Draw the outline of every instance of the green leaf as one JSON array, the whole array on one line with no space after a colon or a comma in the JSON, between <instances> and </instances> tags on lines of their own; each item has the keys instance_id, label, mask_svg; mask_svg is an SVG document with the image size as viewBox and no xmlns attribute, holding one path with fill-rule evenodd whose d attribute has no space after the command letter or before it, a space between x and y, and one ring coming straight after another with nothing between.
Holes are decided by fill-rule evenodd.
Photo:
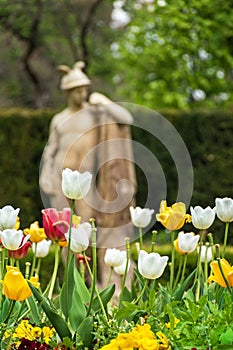
<instances>
[{"instance_id":1,"label":"green leaf","mask_svg":"<svg viewBox=\"0 0 233 350\"><path fill-rule=\"evenodd\" d=\"M233 342L233 330L231 328L227 328L226 332L221 335L219 339L220 343L223 344L232 344Z\"/></svg>"},{"instance_id":2,"label":"green leaf","mask_svg":"<svg viewBox=\"0 0 233 350\"><path fill-rule=\"evenodd\" d=\"M103 306L106 308L108 302L109 302L113 295L115 291L115 285L111 285L99 293L99 295L102 301ZM97 296L96 296L93 301L92 304L92 308L94 311L98 311L101 307L100 302Z\"/></svg>"},{"instance_id":3,"label":"green leaf","mask_svg":"<svg viewBox=\"0 0 233 350\"><path fill-rule=\"evenodd\" d=\"M1 323L7 316L10 305L10 300L7 298L6 297L1 307Z\"/></svg>"},{"instance_id":4,"label":"green leaf","mask_svg":"<svg viewBox=\"0 0 233 350\"><path fill-rule=\"evenodd\" d=\"M61 309L66 319L68 318L70 309L71 309L72 303L72 298L74 287L74 256L73 254L69 264L68 269L67 281L64 282L61 290L60 297L60 303Z\"/></svg>"},{"instance_id":5,"label":"green leaf","mask_svg":"<svg viewBox=\"0 0 233 350\"><path fill-rule=\"evenodd\" d=\"M54 327L60 338L62 339L66 337L71 338L72 336L68 326L64 319L61 317L55 308L52 304L51 300L50 302L50 306L44 296L29 282L28 283L36 299L40 304L42 308L46 314L51 323Z\"/></svg>"},{"instance_id":6,"label":"green leaf","mask_svg":"<svg viewBox=\"0 0 233 350\"><path fill-rule=\"evenodd\" d=\"M90 300L90 293L78 270L76 269L74 269L74 275L75 285L78 291L78 292L82 299L84 303L88 303Z\"/></svg>"},{"instance_id":7,"label":"green leaf","mask_svg":"<svg viewBox=\"0 0 233 350\"><path fill-rule=\"evenodd\" d=\"M40 321L40 316L38 308L38 305L37 305L33 296L30 296L27 300L29 304L30 308L30 315L32 318L34 322L34 323L39 324L40 324L41 320Z\"/></svg>"},{"instance_id":8,"label":"green leaf","mask_svg":"<svg viewBox=\"0 0 233 350\"><path fill-rule=\"evenodd\" d=\"M69 315L69 319L72 329L75 331L84 319L85 319L86 315L86 308L81 297L78 292L77 288L74 289L72 300L72 307L70 310Z\"/></svg>"},{"instance_id":9,"label":"green leaf","mask_svg":"<svg viewBox=\"0 0 233 350\"><path fill-rule=\"evenodd\" d=\"M92 335L93 327L93 317L91 316L89 316L81 323L77 330L77 332L81 338L84 346L88 348L92 348L93 346L93 333Z\"/></svg>"}]
</instances>

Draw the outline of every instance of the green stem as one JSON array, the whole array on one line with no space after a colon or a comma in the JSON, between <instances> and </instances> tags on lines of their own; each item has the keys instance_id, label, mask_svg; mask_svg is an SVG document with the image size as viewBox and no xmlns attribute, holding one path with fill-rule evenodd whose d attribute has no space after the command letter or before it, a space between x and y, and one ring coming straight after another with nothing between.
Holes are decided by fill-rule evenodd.
<instances>
[{"instance_id":1,"label":"green stem","mask_svg":"<svg viewBox=\"0 0 233 350\"><path fill-rule=\"evenodd\" d=\"M174 283L174 289L178 283L180 277L182 265L183 258L183 254L181 257L180 255L179 264L178 270L177 274L176 279Z\"/></svg>"},{"instance_id":2,"label":"green stem","mask_svg":"<svg viewBox=\"0 0 233 350\"><path fill-rule=\"evenodd\" d=\"M155 230L153 230L152 233L152 239L151 248L151 252L155 252L154 251L156 240L157 231Z\"/></svg>"},{"instance_id":3,"label":"green stem","mask_svg":"<svg viewBox=\"0 0 233 350\"><path fill-rule=\"evenodd\" d=\"M110 267L110 270L106 285L106 287L108 287L110 283L112 275L113 269L113 267Z\"/></svg>"},{"instance_id":4,"label":"green stem","mask_svg":"<svg viewBox=\"0 0 233 350\"><path fill-rule=\"evenodd\" d=\"M133 304L137 304L141 299L148 285L148 279L146 279L144 286L141 291L138 297L133 303Z\"/></svg>"},{"instance_id":5,"label":"green stem","mask_svg":"<svg viewBox=\"0 0 233 350\"><path fill-rule=\"evenodd\" d=\"M52 299L53 292L56 280L58 269L59 264L60 260L60 248L58 244L58 242L56 242L55 245L55 252L54 267L53 274L52 274L50 286L48 294L48 298L51 299Z\"/></svg>"},{"instance_id":6,"label":"green stem","mask_svg":"<svg viewBox=\"0 0 233 350\"><path fill-rule=\"evenodd\" d=\"M91 293L89 307L87 312L87 316L89 316L91 309L92 304L96 287L97 269L97 263L96 244L96 229L94 224L94 220L92 220L92 253L93 265L92 280Z\"/></svg>"},{"instance_id":7,"label":"green stem","mask_svg":"<svg viewBox=\"0 0 233 350\"><path fill-rule=\"evenodd\" d=\"M31 278L34 274L35 267L36 261L36 255L37 247L37 243L35 243L35 250L33 255L33 259L31 269L30 276Z\"/></svg>"},{"instance_id":8,"label":"green stem","mask_svg":"<svg viewBox=\"0 0 233 350\"><path fill-rule=\"evenodd\" d=\"M119 307L121 306L122 298L125 285L127 275L128 271L129 262L130 258L130 244L129 239L127 236L125 240L126 242L126 264L124 273L121 283L121 291L119 299Z\"/></svg>"},{"instance_id":9,"label":"green stem","mask_svg":"<svg viewBox=\"0 0 233 350\"><path fill-rule=\"evenodd\" d=\"M143 248L143 234L142 229L143 228L139 227L139 236L140 246L140 250L144 249Z\"/></svg>"},{"instance_id":10,"label":"green stem","mask_svg":"<svg viewBox=\"0 0 233 350\"><path fill-rule=\"evenodd\" d=\"M229 227L229 222L226 222L225 229L224 239L223 254L223 259L225 256L225 254L227 242Z\"/></svg>"},{"instance_id":11,"label":"green stem","mask_svg":"<svg viewBox=\"0 0 233 350\"><path fill-rule=\"evenodd\" d=\"M71 201L71 209L70 222L68 236L68 245L67 252L66 263L64 277L64 281L67 282L68 278L68 273L69 265L71 257L71 248L70 250L71 245L71 241L72 225L72 220L75 208L75 201L73 198Z\"/></svg>"},{"instance_id":12,"label":"green stem","mask_svg":"<svg viewBox=\"0 0 233 350\"><path fill-rule=\"evenodd\" d=\"M188 254L185 254L184 257L183 266L181 278L180 284L182 284L184 280L185 270L186 270L187 258Z\"/></svg>"},{"instance_id":13,"label":"green stem","mask_svg":"<svg viewBox=\"0 0 233 350\"><path fill-rule=\"evenodd\" d=\"M170 286L171 292L173 287L174 274L175 258L175 250L174 245L175 233L173 230L171 233L171 244L172 248L171 261L170 280Z\"/></svg>"}]
</instances>

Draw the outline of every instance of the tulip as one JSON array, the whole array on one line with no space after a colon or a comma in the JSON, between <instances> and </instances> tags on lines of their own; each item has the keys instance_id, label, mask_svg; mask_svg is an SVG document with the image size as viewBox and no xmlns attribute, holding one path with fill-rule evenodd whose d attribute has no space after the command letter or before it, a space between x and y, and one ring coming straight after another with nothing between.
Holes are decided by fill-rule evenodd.
<instances>
[{"instance_id":1,"label":"tulip","mask_svg":"<svg viewBox=\"0 0 233 350\"><path fill-rule=\"evenodd\" d=\"M52 242L45 239L37 243L33 243L32 248L33 252L35 253L37 258L42 258L47 256L48 255L51 244L51 243Z\"/></svg>"},{"instance_id":2,"label":"tulip","mask_svg":"<svg viewBox=\"0 0 233 350\"><path fill-rule=\"evenodd\" d=\"M119 275L124 275L126 268L127 261L126 257L126 253L125 251L121 252L124 253L125 258L123 263L120 266L114 267L114 271ZM127 272L129 271L130 267L130 259L128 262Z\"/></svg>"},{"instance_id":3,"label":"tulip","mask_svg":"<svg viewBox=\"0 0 233 350\"><path fill-rule=\"evenodd\" d=\"M186 207L184 203L180 202L174 204L170 207L167 207L167 203L166 200L162 200L160 206L160 213L156 215L156 219L160 222L161 222L164 227L171 231L179 229L186 223L184 222L191 222L191 216L188 214L186 214Z\"/></svg>"},{"instance_id":4,"label":"tulip","mask_svg":"<svg viewBox=\"0 0 233 350\"><path fill-rule=\"evenodd\" d=\"M71 209L69 208L65 208L61 211L57 211L57 210L53 208L49 208L47 209L43 209L42 212L42 218L44 230L47 237L53 241L64 241L66 240L65 235L69 228Z\"/></svg>"},{"instance_id":5,"label":"tulip","mask_svg":"<svg viewBox=\"0 0 233 350\"><path fill-rule=\"evenodd\" d=\"M7 266L7 271L5 275L3 280L1 282L3 286L3 292L6 297L12 300L22 301L26 299L32 295L31 289L30 288L27 282L17 267L15 267Z\"/></svg>"},{"instance_id":6,"label":"tulip","mask_svg":"<svg viewBox=\"0 0 233 350\"><path fill-rule=\"evenodd\" d=\"M213 224L215 217L215 210L208 206L207 208L203 208L199 206L195 206L194 208L192 207L190 208L192 217L192 220L193 226L197 228L202 230L207 229Z\"/></svg>"},{"instance_id":7,"label":"tulip","mask_svg":"<svg viewBox=\"0 0 233 350\"><path fill-rule=\"evenodd\" d=\"M31 244L28 240L25 244L18 249L16 250L8 250L8 256L11 258L17 259L21 259L23 258L27 255L28 251L28 250L31 246Z\"/></svg>"},{"instance_id":8,"label":"tulip","mask_svg":"<svg viewBox=\"0 0 233 350\"><path fill-rule=\"evenodd\" d=\"M149 209L137 207L136 208L130 207L130 211L132 223L137 227L143 228L149 225L151 221L154 211L153 209Z\"/></svg>"},{"instance_id":9,"label":"tulip","mask_svg":"<svg viewBox=\"0 0 233 350\"><path fill-rule=\"evenodd\" d=\"M76 170L72 171L71 169L67 168L62 171L62 189L65 196L70 199L76 200L81 199L86 196L90 188L92 177L91 173L89 172L85 172L81 174L80 172Z\"/></svg>"},{"instance_id":10,"label":"tulip","mask_svg":"<svg viewBox=\"0 0 233 350\"><path fill-rule=\"evenodd\" d=\"M223 287L228 287L224 279L220 269L218 261L215 260L210 264L212 272L208 280L209 283L213 281ZM220 262L223 273L229 286L233 286L233 266L230 266L229 262L224 258L219 260L221 261Z\"/></svg>"},{"instance_id":11,"label":"tulip","mask_svg":"<svg viewBox=\"0 0 233 350\"><path fill-rule=\"evenodd\" d=\"M201 248L201 253L200 250L200 247L197 247L198 254L199 253L200 251L200 253L200 259L202 263L209 262L213 260L213 256L212 247L209 245L202 245Z\"/></svg>"},{"instance_id":12,"label":"tulip","mask_svg":"<svg viewBox=\"0 0 233 350\"><path fill-rule=\"evenodd\" d=\"M12 206L8 205L0 209L0 231L2 231L6 229L14 229L17 222L17 217L20 210L19 208L15 209Z\"/></svg>"},{"instance_id":13,"label":"tulip","mask_svg":"<svg viewBox=\"0 0 233 350\"><path fill-rule=\"evenodd\" d=\"M30 225L30 228L28 228L24 229L24 234L28 235L29 233L30 235L30 241L33 242L37 243L45 239L46 237L44 230L44 228L40 228L39 225L38 221L36 221Z\"/></svg>"},{"instance_id":14,"label":"tulip","mask_svg":"<svg viewBox=\"0 0 233 350\"><path fill-rule=\"evenodd\" d=\"M117 267L124 263L125 257L125 252L115 248L108 248L107 250L106 248L105 258L104 256L104 261L107 266L112 267L112 268Z\"/></svg>"},{"instance_id":15,"label":"tulip","mask_svg":"<svg viewBox=\"0 0 233 350\"><path fill-rule=\"evenodd\" d=\"M160 277L163 273L168 262L169 257L167 256L162 256L162 257L157 253L147 253L146 251L142 250L141 250L139 254L138 265L138 269L141 275L146 278L151 279L156 279Z\"/></svg>"},{"instance_id":16,"label":"tulip","mask_svg":"<svg viewBox=\"0 0 233 350\"><path fill-rule=\"evenodd\" d=\"M183 232L179 232L178 237L176 241L174 242L176 250L180 253L181 251L181 254L189 254L193 252L196 248L200 237L199 235L196 235L192 232L185 233ZM175 242L176 242L177 240L177 247Z\"/></svg>"},{"instance_id":17,"label":"tulip","mask_svg":"<svg viewBox=\"0 0 233 350\"><path fill-rule=\"evenodd\" d=\"M89 244L89 235L90 237L89 229L86 225L82 224L80 224L77 228L75 227L71 227L71 234L70 247L72 251L76 253L84 251L88 248ZM68 231L65 235L67 242L69 239L69 233Z\"/></svg>"},{"instance_id":18,"label":"tulip","mask_svg":"<svg viewBox=\"0 0 233 350\"><path fill-rule=\"evenodd\" d=\"M233 221L233 199L226 197L224 198L216 198L215 201L216 206L215 208L217 216L221 221L228 223Z\"/></svg>"},{"instance_id":19,"label":"tulip","mask_svg":"<svg viewBox=\"0 0 233 350\"><path fill-rule=\"evenodd\" d=\"M23 235L23 234L22 230L18 230L18 231L14 229L6 229L0 233L1 240L4 247L9 250L17 250L24 246L25 243L30 239L30 235L27 236Z\"/></svg>"}]
</instances>

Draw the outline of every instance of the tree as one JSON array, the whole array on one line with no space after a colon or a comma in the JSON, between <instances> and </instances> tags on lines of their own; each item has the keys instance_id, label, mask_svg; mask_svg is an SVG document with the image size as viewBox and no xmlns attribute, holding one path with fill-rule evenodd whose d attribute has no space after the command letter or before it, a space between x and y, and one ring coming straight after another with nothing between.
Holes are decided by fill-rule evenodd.
<instances>
[{"instance_id":1,"label":"tree","mask_svg":"<svg viewBox=\"0 0 233 350\"><path fill-rule=\"evenodd\" d=\"M123 93L129 93L131 101L151 107L173 107L184 108L204 103L208 106L217 106L233 100L232 92L233 88L232 70L233 60L233 24L232 20L233 12L231 1L206 0L202 1L194 0L188 2L184 0L174 0L167 2L163 0L142 0L138 1L126 0L124 8L129 14L131 19L115 46L115 55L121 66L121 72L118 78Z\"/></svg>"}]
</instances>

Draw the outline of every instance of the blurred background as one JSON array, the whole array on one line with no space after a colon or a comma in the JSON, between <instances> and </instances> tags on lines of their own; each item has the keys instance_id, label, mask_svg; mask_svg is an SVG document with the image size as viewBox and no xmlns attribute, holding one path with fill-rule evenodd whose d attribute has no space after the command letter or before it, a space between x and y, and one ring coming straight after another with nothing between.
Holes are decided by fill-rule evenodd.
<instances>
[{"instance_id":1,"label":"blurred background","mask_svg":"<svg viewBox=\"0 0 233 350\"><path fill-rule=\"evenodd\" d=\"M53 115L67 104L65 97L59 89L60 75L55 68L61 64L72 66L75 61L82 60L86 63L85 71L92 80L91 90L103 93L113 100L137 104L158 111L174 125L184 140L192 158L194 173L194 184L192 205L213 206L215 197L233 196L232 184L233 78L233 9L231 0L193 0L189 1L177 0L87 0L0 0L0 82L0 148L0 207L9 204L21 208L21 224L25 227L35 220L40 220L40 211L42 207L38 185L39 164L44 147L47 141L49 124ZM169 206L176 200L177 182L176 169L166 149L150 135L137 128L133 128L133 137L151 149L158 159L166 175L168 189L167 198ZM139 187L137 198L137 204L143 207L145 200L146 182L140 169L137 169Z\"/></svg>"}]
</instances>

